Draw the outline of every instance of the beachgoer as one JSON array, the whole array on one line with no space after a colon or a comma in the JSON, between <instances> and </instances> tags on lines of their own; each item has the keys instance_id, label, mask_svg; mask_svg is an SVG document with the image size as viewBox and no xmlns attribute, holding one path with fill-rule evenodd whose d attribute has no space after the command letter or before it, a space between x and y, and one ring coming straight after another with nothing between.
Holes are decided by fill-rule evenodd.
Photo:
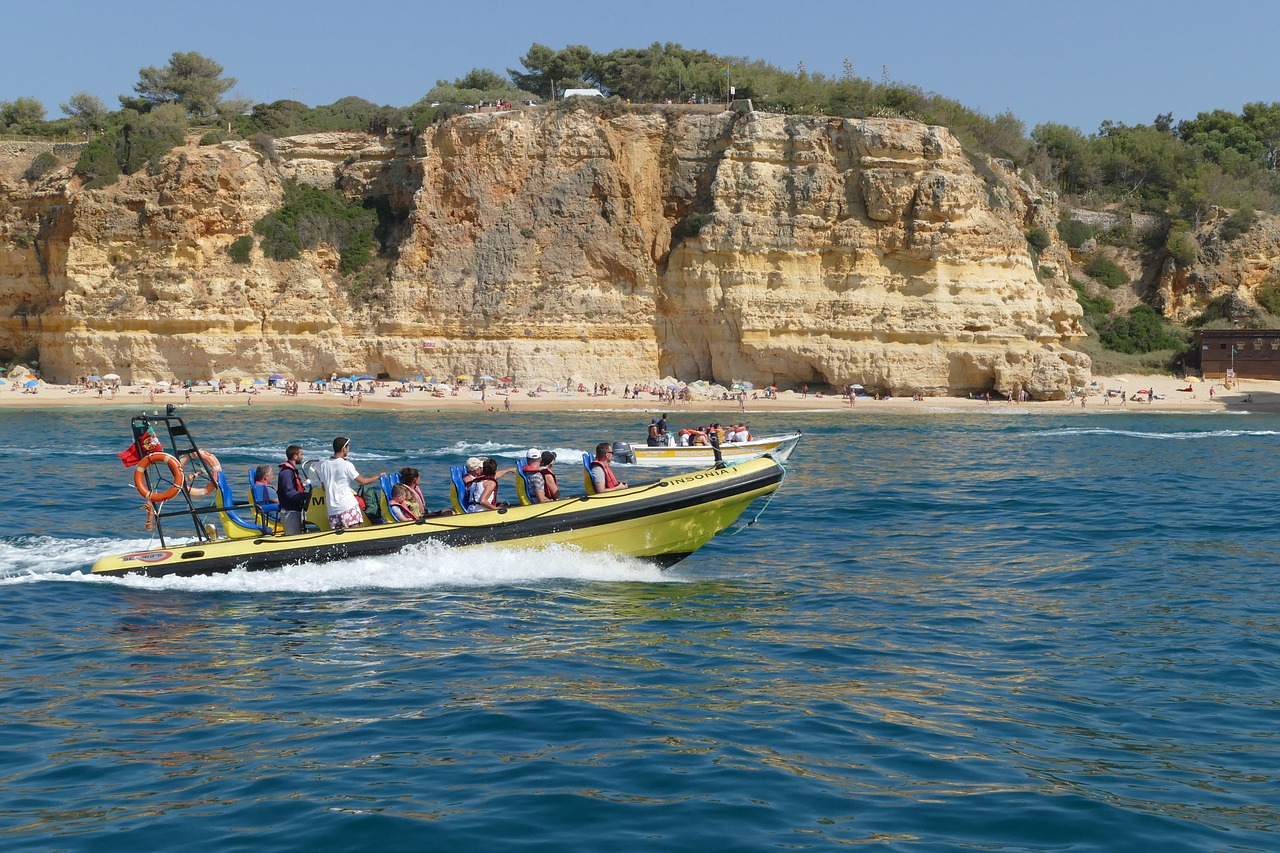
<instances>
[{"instance_id":1,"label":"beachgoer","mask_svg":"<svg viewBox=\"0 0 1280 853\"><path fill-rule=\"evenodd\" d=\"M303 518L309 498L309 489L305 484L298 467L303 462L303 449L297 445L291 445L286 448L286 461L281 463L277 484L280 507L280 520L283 526L284 535L297 535L303 531Z\"/></svg>"},{"instance_id":2,"label":"beachgoer","mask_svg":"<svg viewBox=\"0 0 1280 853\"><path fill-rule=\"evenodd\" d=\"M317 472L325 488L328 518L333 529L341 529L359 526L364 520L354 492L351 487L352 482L362 486L378 482L381 475L361 476L354 465L347 460L350 450L351 439L339 436L333 440L333 456L318 463Z\"/></svg>"},{"instance_id":3,"label":"beachgoer","mask_svg":"<svg viewBox=\"0 0 1280 853\"><path fill-rule=\"evenodd\" d=\"M612 445L607 442L602 442L596 446L595 458L590 465L593 486L596 492L600 493L627 488L627 483L618 481L610 466L613 455Z\"/></svg>"},{"instance_id":4,"label":"beachgoer","mask_svg":"<svg viewBox=\"0 0 1280 853\"><path fill-rule=\"evenodd\" d=\"M526 461L521 470L526 482L529 498L534 503L548 502L545 493L545 479L541 469L541 460L542 452L536 448L530 448L526 453Z\"/></svg>"},{"instance_id":5,"label":"beachgoer","mask_svg":"<svg viewBox=\"0 0 1280 853\"><path fill-rule=\"evenodd\" d=\"M544 482L544 493L547 501L554 501L560 498L557 476L551 468L558 455L553 451L544 450L540 458L540 469Z\"/></svg>"}]
</instances>

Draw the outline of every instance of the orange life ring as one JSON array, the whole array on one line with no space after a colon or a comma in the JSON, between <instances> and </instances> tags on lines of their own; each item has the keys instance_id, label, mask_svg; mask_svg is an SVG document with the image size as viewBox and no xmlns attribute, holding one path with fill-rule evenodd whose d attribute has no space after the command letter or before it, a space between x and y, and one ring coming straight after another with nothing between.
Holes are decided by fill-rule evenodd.
<instances>
[{"instance_id":1,"label":"orange life ring","mask_svg":"<svg viewBox=\"0 0 1280 853\"><path fill-rule=\"evenodd\" d=\"M186 488L189 494L198 497L203 497L213 494L217 489L217 479L221 469L219 461L212 453L204 450L198 450L193 453L184 454L183 459L184 464L190 461L193 457L197 457L205 462L212 475L212 480L206 485L198 487L194 485L197 478L203 475L204 471L197 466Z\"/></svg>"},{"instance_id":2,"label":"orange life ring","mask_svg":"<svg viewBox=\"0 0 1280 853\"><path fill-rule=\"evenodd\" d=\"M181 465L176 458L162 451L157 451L148 454L139 461L135 469L134 478L134 484L136 489L143 498L153 503L161 503L175 497L179 492L184 480L184 476ZM161 462L167 465L172 476L172 483L171 487L162 491L153 490L148 485L145 472L150 465Z\"/></svg>"}]
</instances>

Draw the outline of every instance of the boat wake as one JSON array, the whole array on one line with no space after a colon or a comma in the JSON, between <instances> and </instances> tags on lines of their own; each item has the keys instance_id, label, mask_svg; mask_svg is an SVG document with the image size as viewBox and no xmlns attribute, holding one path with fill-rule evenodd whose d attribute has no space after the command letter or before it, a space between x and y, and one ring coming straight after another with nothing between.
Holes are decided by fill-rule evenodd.
<instances>
[{"instance_id":1,"label":"boat wake","mask_svg":"<svg viewBox=\"0 0 1280 853\"><path fill-rule=\"evenodd\" d=\"M1080 428L1064 428L1023 433L1028 436L1103 436L1108 435L1159 440L1192 440L1246 437L1272 437L1280 435L1280 431L1268 430L1240 430L1232 429L1204 431L1154 432L1111 429L1096 427Z\"/></svg>"},{"instance_id":2,"label":"boat wake","mask_svg":"<svg viewBox=\"0 0 1280 853\"><path fill-rule=\"evenodd\" d=\"M48 537L21 537L0 541L0 585L47 582L99 583L139 589L233 592L273 592L312 593L359 589L428 589L508 586L553 581L670 583L683 581L650 563L625 556L596 553L587 554L569 545L522 549L482 546L459 550L434 544L408 546L397 554L324 563L301 563L272 570L187 577L103 576L90 574L90 567L98 557L129 550L142 550L154 544L148 540L91 539L59 540Z\"/></svg>"}]
</instances>

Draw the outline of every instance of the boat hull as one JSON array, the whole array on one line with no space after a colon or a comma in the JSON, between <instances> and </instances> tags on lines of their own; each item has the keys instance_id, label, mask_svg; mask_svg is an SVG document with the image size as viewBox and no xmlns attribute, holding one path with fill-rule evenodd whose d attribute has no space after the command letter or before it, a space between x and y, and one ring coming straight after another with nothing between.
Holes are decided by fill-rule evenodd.
<instances>
[{"instance_id":1,"label":"boat hull","mask_svg":"<svg viewBox=\"0 0 1280 853\"><path fill-rule=\"evenodd\" d=\"M715 461L713 450L710 446L662 446L654 447L633 445L632 450L636 457L635 466L684 466L713 465ZM767 454L780 461L786 461L794 450L802 434L797 432L781 436L771 436L743 443L725 443L720 446L721 455L725 462L735 462L758 457Z\"/></svg>"},{"instance_id":2,"label":"boat hull","mask_svg":"<svg viewBox=\"0 0 1280 853\"><path fill-rule=\"evenodd\" d=\"M563 544L591 551L625 554L669 566L695 551L734 522L752 501L776 491L783 478L783 467L767 456L719 469L710 469L609 493L503 510L291 536L269 536L201 542L104 557L94 564L93 573L103 575L190 576L242 570L261 570L299 563L315 563L394 553L410 545L433 543L449 547L492 545L524 548Z\"/></svg>"}]
</instances>

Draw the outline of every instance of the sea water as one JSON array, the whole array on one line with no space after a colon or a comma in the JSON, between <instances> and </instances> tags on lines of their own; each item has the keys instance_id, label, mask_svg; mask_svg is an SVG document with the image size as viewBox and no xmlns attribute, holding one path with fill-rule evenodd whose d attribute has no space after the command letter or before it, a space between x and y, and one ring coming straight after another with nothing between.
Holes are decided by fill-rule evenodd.
<instances>
[{"instance_id":1,"label":"sea water","mask_svg":"<svg viewBox=\"0 0 1280 853\"><path fill-rule=\"evenodd\" d=\"M754 525L716 540L667 572L631 559L574 552L416 547L392 556L191 579L93 578L88 569L100 555L148 547L141 501L115 454L128 444L128 409L0 412L0 589L5 599L0 641L0 847L6 850L754 850L858 844L900 850L1280 850L1280 638L1276 514L1280 417L1265 415L1027 412L1016 406L946 414L876 412L871 404L853 412L749 413L755 434L805 430L781 490ZM352 436L352 461L365 474L415 465L432 504L444 505L447 466L479 454L513 465L528 445L557 450L566 490L576 488L575 455L601 440L642 439L647 413L462 413L240 408L186 410L194 435L247 490L247 470L296 442L318 457L336 434ZM721 419L703 412L675 411L673 427Z\"/></svg>"}]
</instances>

